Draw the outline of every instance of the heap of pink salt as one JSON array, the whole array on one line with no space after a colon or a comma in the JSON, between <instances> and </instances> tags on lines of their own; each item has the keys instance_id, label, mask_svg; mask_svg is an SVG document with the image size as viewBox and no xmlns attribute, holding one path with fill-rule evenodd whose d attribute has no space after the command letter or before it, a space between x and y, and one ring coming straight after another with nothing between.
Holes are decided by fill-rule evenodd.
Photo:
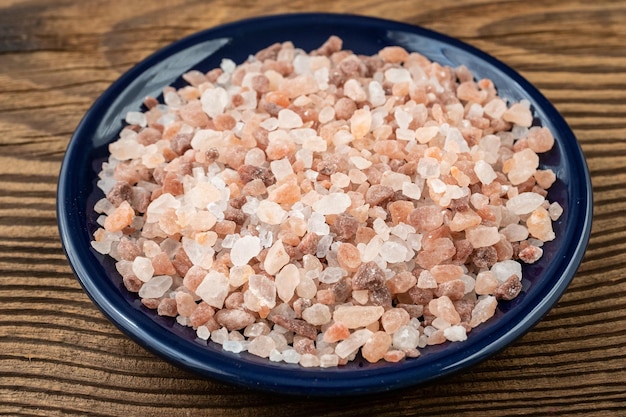
<instances>
[{"instance_id":1,"label":"heap of pink salt","mask_svg":"<svg viewBox=\"0 0 626 417\"><path fill-rule=\"evenodd\" d=\"M183 75L189 86L163 89L163 102L147 97L145 112L128 112L119 139L110 145L110 159L103 164L98 185L106 195L94 208L101 216L92 244L95 249L114 258L127 290L138 293L143 305L196 330L198 338L221 344L226 351L250 353L274 361L321 367L341 366L361 355L365 360L394 362L416 357L428 345L467 340L473 328L492 318L500 300L511 300L523 290L521 263L536 263L543 254L542 244L555 238L552 223L560 217L563 208L545 198L557 175L550 169L539 169L539 155L555 145L551 131L536 125L529 102L506 103L489 79L476 80L466 67L447 68L397 46L387 46L371 57L342 49L342 40L334 36L309 54L289 42L271 45L240 65L225 58L220 67L206 73L193 70Z\"/></svg>"}]
</instances>

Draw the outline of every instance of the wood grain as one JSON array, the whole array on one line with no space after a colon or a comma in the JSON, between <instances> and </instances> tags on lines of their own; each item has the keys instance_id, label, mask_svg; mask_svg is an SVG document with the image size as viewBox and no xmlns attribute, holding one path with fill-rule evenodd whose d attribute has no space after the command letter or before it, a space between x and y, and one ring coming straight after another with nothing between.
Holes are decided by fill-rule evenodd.
<instances>
[{"instance_id":1,"label":"wood grain","mask_svg":"<svg viewBox=\"0 0 626 417\"><path fill-rule=\"evenodd\" d=\"M348 2L326 1L195 1L173 0L159 2L39 0L0 0L0 415L29 416L91 415L100 416L143 415L281 416L298 415L356 416L467 415L620 415L626 406L626 308L626 104L626 1L549 1L441 0L435 2L359 0ZM428 385L386 394L337 401L271 396L205 380L171 366L139 347L113 327L89 300L73 276L60 246L55 217L55 195L58 170L71 134L90 105L119 75L156 50L195 31L247 17L298 11L344 12L383 17L420 25L459 38L491 54L518 70L551 100L573 128L587 158L594 189L594 221L591 240L585 259L568 291L539 325L506 350L468 371Z\"/></svg>"}]
</instances>

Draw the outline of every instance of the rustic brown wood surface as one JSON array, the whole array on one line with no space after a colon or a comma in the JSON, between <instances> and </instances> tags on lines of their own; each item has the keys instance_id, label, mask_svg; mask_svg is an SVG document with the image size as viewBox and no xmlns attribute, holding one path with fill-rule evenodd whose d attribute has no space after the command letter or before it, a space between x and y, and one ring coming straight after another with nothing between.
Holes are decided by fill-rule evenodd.
<instances>
[{"instance_id":1,"label":"rustic brown wood surface","mask_svg":"<svg viewBox=\"0 0 626 417\"><path fill-rule=\"evenodd\" d=\"M626 173L626 1L527 0L349 1L216 0L212 1L32 0L0 0L0 415L33 416L80 415L119 416L166 416L175 415L254 416L328 415L332 416L391 415L623 415L626 401ZM59 239L55 215L55 191L59 168L72 132L91 104L116 78L150 53L184 36L209 27L247 17L295 11L349 12L398 20L427 27L458 38L488 52L522 73L554 103L576 133L588 162L594 187L595 210L591 241L583 263L567 292L546 318L528 334L496 356L470 370L435 383L388 394L337 400L303 399L252 392L199 377L173 367L139 347L108 322L80 288L66 260Z\"/></svg>"}]
</instances>

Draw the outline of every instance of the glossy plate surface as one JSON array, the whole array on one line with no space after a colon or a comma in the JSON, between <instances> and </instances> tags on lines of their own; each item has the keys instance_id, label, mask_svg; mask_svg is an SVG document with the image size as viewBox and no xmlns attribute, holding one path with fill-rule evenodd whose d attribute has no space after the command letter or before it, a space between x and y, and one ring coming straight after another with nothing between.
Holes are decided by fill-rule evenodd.
<instances>
[{"instance_id":1,"label":"glossy plate surface","mask_svg":"<svg viewBox=\"0 0 626 417\"><path fill-rule=\"evenodd\" d=\"M174 364L203 376L238 385L279 393L303 395L353 395L386 391L427 382L474 365L504 348L533 327L552 307L567 288L581 261L588 242L591 225L592 205L590 178L582 152L570 128L552 105L528 82L513 70L485 53L452 38L417 27L396 22L350 15L318 14L294 14L265 17L242 21L210 29L185 38L155 53L127 72L101 96L83 118L68 146L59 177L57 207L60 234L67 257L81 285L92 300L117 327L140 345ZM331 34L343 38L344 48L370 56L386 45L400 45L410 51L416 51L441 64L451 66L465 65L479 78L490 78L495 84L500 96L515 101L527 99L531 102L537 122L551 129L557 141L553 150L541 156L541 167L552 168L559 179L550 190L549 199L560 203L566 211L554 227L557 239L544 245L544 257L534 265L524 267L524 290L516 300L500 304L495 317L472 331L466 342L440 345L423 349L421 357L394 364L385 363L371 364L359 360L339 368L313 369L273 362L250 355L223 352L220 346L197 339L194 332L143 307L137 298L125 290L111 260L96 253L90 246L91 236L96 227L93 205L102 195L95 185L101 162L108 157L107 144L116 139L127 111L140 110L143 99L149 95L158 96L165 85L183 86L180 75L191 69L207 71L218 66L224 57L239 63L255 52L273 43L290 40L298 47L308 51L321 45Z\"/></svg>"}]
</instances>

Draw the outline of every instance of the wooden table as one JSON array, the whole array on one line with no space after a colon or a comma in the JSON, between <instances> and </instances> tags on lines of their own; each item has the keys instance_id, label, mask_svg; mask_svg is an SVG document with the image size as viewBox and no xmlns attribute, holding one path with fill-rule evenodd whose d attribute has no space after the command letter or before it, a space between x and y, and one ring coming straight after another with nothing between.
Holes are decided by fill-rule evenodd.
<instances>
[{"instance_id":1,"label":"wooden table","mask_svg":"<svg viewBox=\"0 0 626 417\"><path fill-rule=\"evenodd\" d=\"M313 2L271 0L260 2L230 0L137 2L117 0L76 2L56 0L1 0L0 13L0 415L36 415L163 416L180 415L249 416L330 415L334 416L449 415L620 415L626 402L626 209L626 1L597 0L593 2L529 0L345 1L318 0ZM429 385L388 394L338 400L302 399L253 392L203 379L173 367L139 347L108 322L87 297L72 274L60 244L55 217L55 190L59 167L72 132L88 107L121 74L152 52L188 34L239 18L295 11L348 12L399 20L433 29L468 42L507 63L533 82L555 105L575 131L587 159L594 187L595 209L591 241L582 266L561 301L535 329L501 353L470 370Z\"/></svg>"}]
</instances>

